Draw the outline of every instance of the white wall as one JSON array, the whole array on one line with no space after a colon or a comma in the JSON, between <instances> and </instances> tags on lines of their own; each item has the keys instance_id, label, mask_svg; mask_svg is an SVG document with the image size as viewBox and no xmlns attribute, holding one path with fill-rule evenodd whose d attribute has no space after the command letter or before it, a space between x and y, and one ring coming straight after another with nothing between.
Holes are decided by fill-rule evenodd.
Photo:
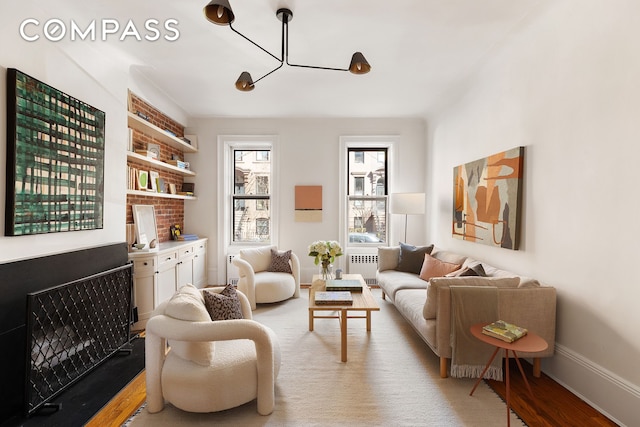
<instances>
[{"instance_id":1,"label":"white wall","mask_svg":"<svg viewBox=\"0 0 640 427\"><path fill-rule=\"evenodd\" d=\"M5 209L6 119L6 68L15 68L106 112L104 228L100 230L65 232L26 236L6 237L0 232L0 262L72 250L125 240L125 175L127 130L126 125L126 93L128 74L128 66L114 59L101 56L89 45L79 43L73 44L61 42L53 43L46 40L30 43L21 39L18 30L19 22L28 17L40 18L51 15L30 3L24 3L11 14L5 6L0 17L0 36L2 43L0 54L0 114L0 169L0 227L4 227Z\"/></svg>"},{"instance_id":2,"label":"white wall","mask_svg":"<svg viewBox=\"0 0 640 427\"><path fill-rule=\"evenodd\" d=\"M640 289L634 269L639 260L637 239L640 235L637 165L640 154L640 83L640 26L640 1L561 0L553 2L538 22L522 22L522 27L491 55L472 82L464 96L428 122L430 203L429 233L435 243L525 275L533 276L557 288L557 356L543 363L543 370L624 425L637 425L640 400L640 342L638 338ZM511 251L451 239L452 167L519 145L525 146L524 202L521 250Z\"/></svg>"},{"instance_id":3,"label":"white wall","mask_svg":"<svg viewBox=\"0 0 640 427\"><path fill-rule=\"evenodd\" d=\"M198 200L185 204L185 221L192 230L211 239L209 255L209 277L212 282L216 276L221 284L226 276L222 259L225 255L222 237L217 235L218 225L218 204L221 200L218 191L218 181L222 179L218 166L218 135L277 135L279 187L272 190L279 196L278 239L280 247L291 249L300 257L303 283L309 283L312 274L317 272L311 257L307 256L308 245L318 239L339 239L338 187L339 183L338 166L340 136L367 135L398 135L400 140L396 152L401 168L393 172L390 183L392 191L424 191L425 169L423 163L425 147L425 129L423 119L205 119L191 120L189 132L198 134L199 153L188 158L197 174L195 181ZM323 185L323 221L319 223L303 223L294 221L294 185ZM416 244L424 242L425 228L419 221L410 219L411 230L416 237L410 242ZM396 214L392 219L396 237L404 223ZM344 267L346 261L339 259L338 266Z\"/></svg>"}]
</instances>

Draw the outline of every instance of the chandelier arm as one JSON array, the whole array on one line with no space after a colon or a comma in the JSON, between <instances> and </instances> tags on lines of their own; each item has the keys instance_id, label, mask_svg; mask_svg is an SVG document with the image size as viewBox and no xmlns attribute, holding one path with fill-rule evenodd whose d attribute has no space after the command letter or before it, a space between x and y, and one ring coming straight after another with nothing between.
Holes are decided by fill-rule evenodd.
<instances>
[{"instance_id":1,"label":"chandelier arm","mask_svg":"<svg viewBox=\"0 0 640 427\"><path fill-rule=\"evenodd\" d=\"M231 29L233 31L266 53L278 61L282 63L283 59L279 58L258 44L240 32L234 28L233 27L231 23L230 22L229 26Z\"/></svg>"},{"instance_id":2,"label":"chandelier arm","mask_svg":"<svg viewBox=\"0 0 640 427\"><path fill-rule=\"evenodd\" d=\"M316 69L326 70L341 71L349 71L349 69L317 66L294 64L290 63L288 59L288 54L289 50L288 45L288 24L287 20L283 20L283 56L287 65L294 67Z\"/></svg>"},{"instance_id":3,"label":"chandelier arm","mask_svg":"<svg viewBox=\"0 0 640 427\"><path fill-rule=\"evenodd\" d=\"M266 77L273 73L282 67L284 63L282 62L281 61L280 65L266 74L262 76L253 82L253 85L261 80Z\"/></svg>"}]
</instances>

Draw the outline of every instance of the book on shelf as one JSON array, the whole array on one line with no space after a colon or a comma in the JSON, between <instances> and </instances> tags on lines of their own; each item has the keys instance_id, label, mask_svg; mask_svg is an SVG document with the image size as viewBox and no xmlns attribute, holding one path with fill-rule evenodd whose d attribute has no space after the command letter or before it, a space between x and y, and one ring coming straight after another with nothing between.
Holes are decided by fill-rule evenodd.
<instances>
[{"instance_id":1,"label":"book on shelf","mask_svg":"<svg viewBox=\"0 0 640 427\"><path fill-rule=\"evenodd\" d=\"M523 328L507 322L500 320L498 320L483 327L482 332L483 334L497 338L510 343L515 341L521 338L527 334L527 329Z\"/></svg>"},{"instance_id":2,"label":"book on shelf","mask_svg":"<svg viewBox=\"0 0 640 427\"><path fill-rule=\"evenodd\" d=\"M326 281L326 291L343 291L358 292L362 292L362 283L358 280L331 279Z\"/></svg>"},{"instance_id":3,"label":"book on shelf","mask_svg":"<svg viewBox=\"0 0 640 427\"><path fill-rule=\"evenodd\" d=\"M158 154L151 151L142 149L136 149L135 152L137 154L157 160L158 156L156 155Z\"/></svg>"},{"instance_id":4,"label":"book on shelf","mask_svg":"<svg viewBox=\"0 0 640 427\"><path fill-rule=\"evenodd\" d=\"M177 240L184 241L198 240L198 236L195 234L181 234L177 236Z\"/></svg>"},{"instance_id":5,"label":"book on shelf","mask_svg":"<svg viewBox=\"0 0 640 427\"><path fill-rule=\"evenodd\" d=\"M316 305L353 305L353 298L350 291L316 291L315 294L315 299L314 301Z\"/></svg>"}]
</instances>

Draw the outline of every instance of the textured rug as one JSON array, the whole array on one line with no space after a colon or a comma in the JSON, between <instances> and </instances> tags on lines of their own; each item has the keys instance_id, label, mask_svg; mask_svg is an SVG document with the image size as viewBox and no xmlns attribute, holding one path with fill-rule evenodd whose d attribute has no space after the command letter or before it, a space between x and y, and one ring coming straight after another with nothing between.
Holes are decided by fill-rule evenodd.
<instances>
[{"instance_id":1,"label":"textured rug","mask_svg":"<svg viewBox=\"0 0 640 427\"><path fill-rule=\"evenodd\" d=\"M133 427L146 426L160 427L181 425L258 426L360 426L384 425L405 426L492 426L506 425L507 411L504 403L483 381L472 396L468 396L475 380L467 379L439 378L439 360L392 305L380 299L380 290L374 289L374 295L379 303L381 310L372 314L372 331L367 333L364 319L348 319L348 363L340 362L340 327L337 319L316 319L314 332L308 332L308 293L304 289L301 297L276 304L262 305L253 313L255 319L271 327L278 335L282 352L282 365L276 386L276 408L270 416L257 415L255 401L230 410L208 414L187 413L169 405L161 412L151 415L144 407L126 424ZM526 425L511 412L511 426Z\"/></svg>"}]
</instances>

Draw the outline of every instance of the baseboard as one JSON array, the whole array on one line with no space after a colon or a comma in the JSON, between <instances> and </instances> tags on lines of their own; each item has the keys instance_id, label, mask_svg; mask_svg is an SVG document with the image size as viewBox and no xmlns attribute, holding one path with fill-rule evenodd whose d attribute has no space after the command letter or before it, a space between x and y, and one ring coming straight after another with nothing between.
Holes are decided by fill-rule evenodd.
<instances>
[{"instance_id":1,"label":"baseboard","mask_svg":"<svg viewBox=\"0 0 640 427\"><path fill-rule=\"evenodd\" d=\"M554 357L543 359L543 372L616 423L622 426L630 426L637 422L637 409L640 405L640 387L630 382L579 354L564 346L556 344Z\"/></svg>"}]
</instances>

